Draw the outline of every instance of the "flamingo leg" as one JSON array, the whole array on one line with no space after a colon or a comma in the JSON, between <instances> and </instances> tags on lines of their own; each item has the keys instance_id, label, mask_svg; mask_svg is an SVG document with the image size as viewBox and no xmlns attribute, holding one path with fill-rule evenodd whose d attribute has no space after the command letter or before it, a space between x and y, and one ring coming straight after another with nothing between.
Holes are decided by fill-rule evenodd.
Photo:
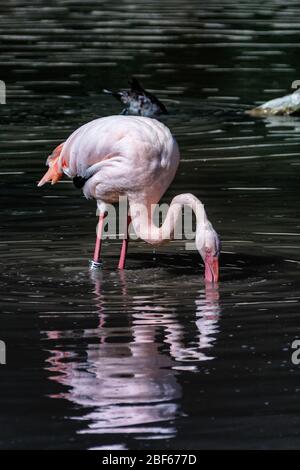
<instances>
[{"instance_id":1,"label":"flamingo leg","mask_svg":"<svg viewBox=\"0 0 300 470\"><path fill-rule=\"evenodd\" d=\"M99 214L99 220L97 228L97 232L95 246L94 252L93 259L90 264L90 268L92 269L96 269L102 266L101 260L100 259L102 243L102 236L104 224L104 220L107 214L103 212Z\"/></svg>"},{"instance_id":2,"label":"flamingo leg","mask_svg":"<svg viewBox=\"0 0 300 470\"><path fill-rule=\"evenodd\" d=\"M131 221L131 218L128 214L127 221L126 232L125 237L122 242L121 252L120 253L120 257L119 261L118 268L119 269L123 270L125 267L127 250L128 248L129 237L128 228Z\"/></svg>"}]
</instances>

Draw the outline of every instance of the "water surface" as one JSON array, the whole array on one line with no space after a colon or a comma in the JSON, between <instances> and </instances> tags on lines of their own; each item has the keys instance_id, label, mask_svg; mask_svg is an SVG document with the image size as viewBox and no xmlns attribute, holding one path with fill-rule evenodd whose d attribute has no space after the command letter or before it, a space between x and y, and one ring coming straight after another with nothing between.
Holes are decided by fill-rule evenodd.
<instances>
[{"instance_id":1,"label":"water surface","mask_svg":"<svg viewBox=\"0 0 300 470\"><path fill-rule=\"evenodd\" d=\"M1 448L101 449L298 448L300 443L299 371L291 361L291 342L299 336L299 201L299 118L252 119L242 113L249 106L286 93L293 80L300 79L299 60L300 10L299 1L235 2L223 0L207 2L149 1L31 1L11 0L0 7L1 79L7 83L7 104L0 107L1 275L1 295L0 338L7 344L7 365L0 365ZM180 192L192 192L204 202L209 215L222 240L221 281L217 289L203 285L201 261L196 253L184 251L184 245L176 241L155 251L142 242L131 242L126 272L116 272L120 241L105 243L103 272L90 274L87 263L92 253L96 220L94 201L86 201L66 179L54 187L36 188L36 183L44 171L44 161L52 149L80 125L92 119L120 112L119 104L100 94L101 88L122 88L133 73L164 101L171 114L164 119L180 143L182 159L176 179L165 196L164 203Z\"/></svg>"}]
</instances>

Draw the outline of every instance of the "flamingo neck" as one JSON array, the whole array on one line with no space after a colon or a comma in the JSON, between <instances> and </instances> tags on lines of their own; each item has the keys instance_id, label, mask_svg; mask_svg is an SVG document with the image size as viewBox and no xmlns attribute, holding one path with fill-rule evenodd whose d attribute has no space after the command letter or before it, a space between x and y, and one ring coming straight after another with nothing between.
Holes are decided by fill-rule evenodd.
<instances>
[{"instance_id":1,"label":"flamingo neck","mask_svg":"<svg viewBox=\"0 0 300 470\"><path fill-rule=\"evenodd\" d=\"M129 200L130 208L130 213L133 227L137 236L147 242L153 245L160 245L167 241L172 240L176 224L182 213L182 209L184 205L191 207L196 217L196 246L199 251L204 245L204 234L206 226L209 224L203 204L193 195L188 193L175 196L171 203L165 219L160 227L154 223L153 218L155 208L155 204L150 204L146 201L145 203L137 202L133 200Z\"/></svg>"}]
</instances>

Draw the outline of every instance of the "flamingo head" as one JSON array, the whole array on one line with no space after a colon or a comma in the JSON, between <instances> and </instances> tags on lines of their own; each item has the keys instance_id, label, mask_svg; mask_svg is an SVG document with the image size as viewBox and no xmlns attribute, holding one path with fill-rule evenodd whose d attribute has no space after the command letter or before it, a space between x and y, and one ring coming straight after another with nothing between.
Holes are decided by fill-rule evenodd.
<instances>
[{"instance_id":1,"label":"flamingo head","mask_svg":"<svg viewBox=\"0 0 300 470\"><path fill-rule=\"evenodd\" d=\"M212 283L217 283L219 278L219 267L220 241L218 235L215 231L209 221L204 228L204 239L202 245L199 249L200 254L204 262L205 268L205 281Z\"/></svg>"}]
</instances>

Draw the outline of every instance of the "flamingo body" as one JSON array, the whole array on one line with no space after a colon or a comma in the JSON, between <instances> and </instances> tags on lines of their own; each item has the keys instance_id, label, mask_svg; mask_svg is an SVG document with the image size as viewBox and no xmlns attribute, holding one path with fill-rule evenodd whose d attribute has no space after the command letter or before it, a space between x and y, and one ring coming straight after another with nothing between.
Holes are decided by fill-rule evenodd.
<instances>
[{"instance_id":1,"label":"flamingo body","mask_svg":"<svg viewBox=\"0 0 300 470\"><path fill-rule=\"evenodd\" d=\"M117 115L94 120L77 129L64 143L58 162L62 171L72 178L79 176L88 179L82 189L87 198L93 198L108 203L118 202L118 197L124 195L143 194L143 198L152 203L158 202L174 178L179 162L179 150L176 142L168 128L160 122L154 119L139 117Z\"/></svg>"}]
</instances>

